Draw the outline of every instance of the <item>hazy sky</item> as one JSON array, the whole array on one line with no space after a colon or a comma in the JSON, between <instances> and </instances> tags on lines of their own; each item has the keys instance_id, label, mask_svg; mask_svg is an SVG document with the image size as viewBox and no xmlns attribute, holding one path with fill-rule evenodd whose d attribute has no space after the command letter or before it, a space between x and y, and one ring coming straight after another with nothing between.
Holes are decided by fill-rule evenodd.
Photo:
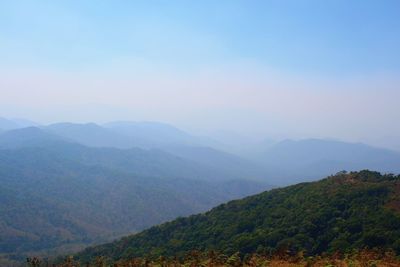
<instances>
[{"instance_id":1,"label":"hazy sky","mask_svg":"<svg viewBox=\"0 0 400 267\"><path fill-rule=\"evenodd\" d=\"M204 133L225 130L247 135L290 137L327 137L390 146L400 146L400 1L369 0L267 1L227 1L144 1L100 0L36 1L2 0L0 4L0 117L23 117L42 122L65 121L153 120L168 122L187 129Z\"/></svg>"}]
</instances>

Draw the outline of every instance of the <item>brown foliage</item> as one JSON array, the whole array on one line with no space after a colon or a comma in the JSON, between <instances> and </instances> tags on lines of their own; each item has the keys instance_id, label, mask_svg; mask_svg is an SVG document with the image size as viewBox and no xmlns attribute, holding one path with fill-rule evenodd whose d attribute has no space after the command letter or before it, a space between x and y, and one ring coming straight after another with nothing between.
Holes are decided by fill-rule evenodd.
<instances>
[{"instance_id":1,"label":"brown foliage","mask_svg":"<svg viewBox=\"0 0 400 267\"><path fill-rule=\"evenodd\" d=\"M97 267L104 267L108 266L117 267L313 267L400 267L400 259L392 252L388 251L368 250L363 250L354 253L343 255L336 253L331 255L310 257L305 257L302 252L295 255L291 255L283 251L271 256L267 256L256 254L246 255L243 257L238 253L228 256L212 251L206 253L202 253L198 251L193 251L180 260L176 257L170 258L160 257L154 260L150 260L142 258L136 258L112 262L102 257L98 257L93 263L86 265L81 265L70 257L66 259L64 263L55 266L60 267L80 267L84 266ZM37 265L28 265L36 267L42 266L39 259L34 258Z\"/></svg>"}]
</instances>

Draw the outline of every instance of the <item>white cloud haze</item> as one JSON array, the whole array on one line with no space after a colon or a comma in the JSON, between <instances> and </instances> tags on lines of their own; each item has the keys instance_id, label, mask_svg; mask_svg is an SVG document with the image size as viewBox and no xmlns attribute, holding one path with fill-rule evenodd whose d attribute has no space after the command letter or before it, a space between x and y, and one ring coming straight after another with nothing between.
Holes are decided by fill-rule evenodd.
<instances>
[{"instance_id":1,"label":"white cloud haze","mask_svg":"<svg viewBox=\"0 0 400 267\"><path fill-rule=\"evenodd\" d=\"M207 132L226 130L249 135L279 135L283 137L324 137L337 138L353 141L362 141L380 145L390 146L394 138L400 136L400 108L398 101L400 94L398 78L390 75L372 75L368 77L342 77L338 78L302 76L274 71L258 66L254 63L242 62L235 67L221 66L213 68L184 70L168 69L168 65L161 69L143 68L126 65L119 68L88 70L77 72L38 70L3 70L0 79L0 111L3 116L23 117L44 122L64 121L95 121L99 122L122 119L137 120L154 120L170 122L184 128ZM392 137L388 143L382 142L386 137Z\"/></svg>"}]
</instances>

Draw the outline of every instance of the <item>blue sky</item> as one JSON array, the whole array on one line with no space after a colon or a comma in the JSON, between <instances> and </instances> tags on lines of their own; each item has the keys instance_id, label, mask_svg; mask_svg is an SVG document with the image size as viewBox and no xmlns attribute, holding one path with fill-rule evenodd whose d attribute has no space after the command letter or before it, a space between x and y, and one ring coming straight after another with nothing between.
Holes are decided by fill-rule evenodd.
<instances>
[{"instance_id":1,"label":"blue sky","mask_svg":"<svg viewBox=\"0 0 400 267\"><path fill-rule=\"evenodd\" d=\"M79 69L107 63L121 57L139 57L163 64L186 68L212 64L227 63L238 60L251 59L271 67L286 71L314 73L328 75L343 75L387 71L398 71L400 67L400 18L400 1L340 1L186 1L106 1L102 0L90 1L18 1L2 1L0 5L0 54L4 63L20 65L28 64L54 68Z\"/></svg>"},{"instance_id":2,"label":"blue sky","mask_svg":"<svg viewBox=\"0 0 400 267\"><path fill-rule=\"evenodd\" d=\"M229 1L107 1L101 0L71 1L0 1L0 83L0 116L22 116L45 122L60 120L89 121L102 121L116 119L149 120L162 120L190 129L208 131L245 128L246 134L298 136L334 137L356 141L393 140L400 138L398 98L400 70L400 1L345 0Z\"/></svg>"}]
</instances>

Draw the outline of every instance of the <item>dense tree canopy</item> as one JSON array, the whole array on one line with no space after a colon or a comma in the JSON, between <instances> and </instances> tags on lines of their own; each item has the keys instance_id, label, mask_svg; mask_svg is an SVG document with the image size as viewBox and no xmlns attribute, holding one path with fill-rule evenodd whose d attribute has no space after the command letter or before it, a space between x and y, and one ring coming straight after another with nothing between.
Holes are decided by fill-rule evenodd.
<instances>
[{"instance_id":1,"label":"dense tree canopy","mask_svg":"<svg viewBox=\"0 0 400 267\"><path fill-rule=\"evenodd\" d=\"M400 176L386 175L369 171L348 173L342 172L318 182L304 183L273 190L218 206L207 213L177 219L171 222L153 227L138 234L126 237L116 242L86 249L86 250L75 256L82 261L88 261L100 255L114 260L145 256L150 257L183 255L193 250L208 251L214 250L230 255L239 252L243 255L250 253L273 253L281 248L294 253L303 251L310 256L327 252L345 252L353 249L374 248L392 249L400 254Z\"/></svg>"}]
</instances>

